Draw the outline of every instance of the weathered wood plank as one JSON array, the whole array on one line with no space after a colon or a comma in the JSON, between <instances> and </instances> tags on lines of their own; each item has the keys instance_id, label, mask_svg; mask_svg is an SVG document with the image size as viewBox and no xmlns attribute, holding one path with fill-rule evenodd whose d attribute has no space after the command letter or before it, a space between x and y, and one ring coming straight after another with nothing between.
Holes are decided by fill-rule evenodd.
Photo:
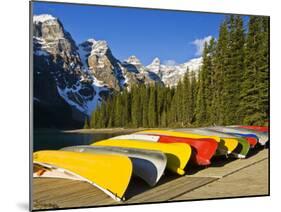
<instances>
[{"instance_id":1,"label":"weathered wood plank","mask_svg":"<svg viewBox=\"0 0 281 212\"><path fill-rule=\"evenodd\" d=\"M198 187L202 186L215 180L217 179L215 178L202 178L204 177L199 178L195 177L193 178L185 176L179 178L164 184L160 185L140 194L136 195L124 202L124 204L138 203L143 202L160 202L167 201L178 196L190 191Z\"/></svg>"},{"instance_id":2,"label":"weathered wood plank","mask_svg":"<svg viewBox=\"0 0 281 212\"><path fill-rule=\"evenodd\" d=\"M51 208L55 206L60 208L67 207L73 207L90 206L101 205L116 204L116 202L109 197L103 192L88 183L84 182L64 179L49 179L45 178L39 179L38 178L33 180L33 190L34 204L37 209L41 204L45 208Z\"/></svg>"},{"instance_id":3,"label":"weathered wood plank","mask_svg":"<svg viewBox=\"0 0 281 212\"><path fill-rule=\"evenodd\" d=\"M87 183L78 181L59 179L34 179L34 201L41 204L50 205L54 204L60 207L69 207L90 206L101 205L122 204L126 204L146 202L159 202L166 201L172 198L174 198L199 186L201 186L214 180L214 178L192 178L184 176L175 179L170 176L165 177L173 180L167 182L165 178L161 184L153 188L151 188L139 179L134 179L132 185L128 188L128 192L127 196L129 197L124 203L120 203L113 200L101 191Z\"/></svg>"}]
</instances>

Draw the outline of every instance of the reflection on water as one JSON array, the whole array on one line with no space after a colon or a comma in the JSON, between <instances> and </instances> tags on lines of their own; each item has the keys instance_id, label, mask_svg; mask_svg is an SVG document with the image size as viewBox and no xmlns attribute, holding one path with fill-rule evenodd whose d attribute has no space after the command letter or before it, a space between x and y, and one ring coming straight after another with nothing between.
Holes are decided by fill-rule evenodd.
<instances>
[{"instance_id":1,"label":"reflection on water","mask_svg":"<svg viewBox=\"0 0 281 212\"><path fill-rule=\"evenodd\" d=\"M125 134L121 132L111 133L76 133L54 132L34 132L34 147L33 151L44 150L56 150L67 146L82 145L87 145L97 141L113 137L114 136Z\"/></svg>"}]
</instances>

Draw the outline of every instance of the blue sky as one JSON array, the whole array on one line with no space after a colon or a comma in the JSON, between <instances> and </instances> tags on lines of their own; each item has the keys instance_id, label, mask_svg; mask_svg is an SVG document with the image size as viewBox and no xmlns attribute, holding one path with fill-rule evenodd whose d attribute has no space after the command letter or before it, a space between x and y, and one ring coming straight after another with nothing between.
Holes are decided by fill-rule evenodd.
<instances>
[{"instance_id":1,"label":"blue sky","mask_svg":"<svg viewBox=\"0 0 281 212\"><path fill-rule=\"evenodd\" d=\"M77 44L90 38L107 41L115 57L121 60L125 59L132 55L136 55L144 65L148 65L157 55L163 63L181 63L195 57L198 57L200 53L199 49L202 43L202 38L208 40L208 36L218 37L218 32L219 26L226 15L220 14L215 14L188 12L179 12L163 10L154 10L95 6L90 6L70 4L59 4L53 3L33 2L33 13L37 15L40 14L50 14L59 18L68 32L70 32Z\"/></svg>"}]
</instances>

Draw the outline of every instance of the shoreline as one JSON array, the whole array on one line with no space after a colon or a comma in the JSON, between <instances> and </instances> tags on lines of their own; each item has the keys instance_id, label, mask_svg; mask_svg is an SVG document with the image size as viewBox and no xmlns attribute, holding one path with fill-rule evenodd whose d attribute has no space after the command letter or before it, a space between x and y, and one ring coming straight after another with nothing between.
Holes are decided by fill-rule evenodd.
<instances>
[{"instance_id":1,"label":"shoreline","mask_svg":"<svg viewBox=\"0 0 281 212\"><path fill-rule=\"evenodd\" d=\"M67 130L63 130L60 132L67 133L115 133L122 132L131 133L147 129L149 128L104 128L96 129L92 128L94 129L83 129Z\"/></svg>"},{"instance_id":2,"label":"shoreline","mask_svg":"<svg viewBox=\"0 0 281 212\"><path fill-rule=\"evenodd\" d=\"M118 132L133 133L139 131L153 129L172 129L170 128L102 128L94 129L96 128L88 129L76 129L68 130L52 129L48 129L44 128L46 129L36 129L32 132L35 133L70 133L68 134L75 133L87 134L90 133L120 133Z\"/></svg>"}]
</instances>

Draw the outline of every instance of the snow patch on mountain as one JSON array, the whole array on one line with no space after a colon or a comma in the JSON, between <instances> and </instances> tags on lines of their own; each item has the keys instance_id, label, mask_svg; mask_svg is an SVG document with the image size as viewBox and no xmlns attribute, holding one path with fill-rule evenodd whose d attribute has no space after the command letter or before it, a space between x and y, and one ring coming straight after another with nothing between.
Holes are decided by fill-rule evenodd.
<instances>
[{"instance_id":1,"label":"snow patch on mountain","mask_svg":"<svg viewBox=\"0 0 281 212\"><path fill-rule=\"evenodd\" d=\"M34 15L33 18L33 23L38 24L38 23L42 23L48 21L56 20L58 19L49 14L42 14L40 15Z\"/></svg>"},{"instance_id":2,"label":"snow patch on mountain","mask_svg":"<svg viewBox=\"0 0 281 212\"><path fill-rule=\"evenodd\" d=\"M67 103L86 115L91 116L93 110L101 103L102 99L101 95L100 97L100 92L103 91L107 91L109 90L105 86L100 84L95 81L92 83L92 87L93 87L96 94L94 95L92 99L88 99L88 98L80 94L79 92L82 88L81 83L75 88L71 87L72 88L65 87L67 88L63 89L57 86L58 91L60 95ZM76 103L79 102L79 104Z\"/></svg>"},{"instance_id":3,"label":"snow patch on mountain","mask_svg":"<svg viewBox=\"0 0 281 212\"><path fill-rule=\"evenodd\" d=\"M157 57L153 59L152 63L145 67L148 69L152 72L156 74L160 77L161 77L161 75L160 66L161 66L160 59Z\"/></svg>"},{"instance_id":4,"label":"snow patch on mountain","mask_svg":"<svg viewBox=\"0 0 281 212\"><path fill-rule=\"evenodd\" d=\"M166 86L176 86L179 81L183 78L187 70L192 71L197 75L200 68L202 64L202 57L192 59L186 62L181 64L173 65L161 64L161 63L160 59L156 57L151 63L145 67L150 71L158 75Z\"/></svg>"}]
</instances>

